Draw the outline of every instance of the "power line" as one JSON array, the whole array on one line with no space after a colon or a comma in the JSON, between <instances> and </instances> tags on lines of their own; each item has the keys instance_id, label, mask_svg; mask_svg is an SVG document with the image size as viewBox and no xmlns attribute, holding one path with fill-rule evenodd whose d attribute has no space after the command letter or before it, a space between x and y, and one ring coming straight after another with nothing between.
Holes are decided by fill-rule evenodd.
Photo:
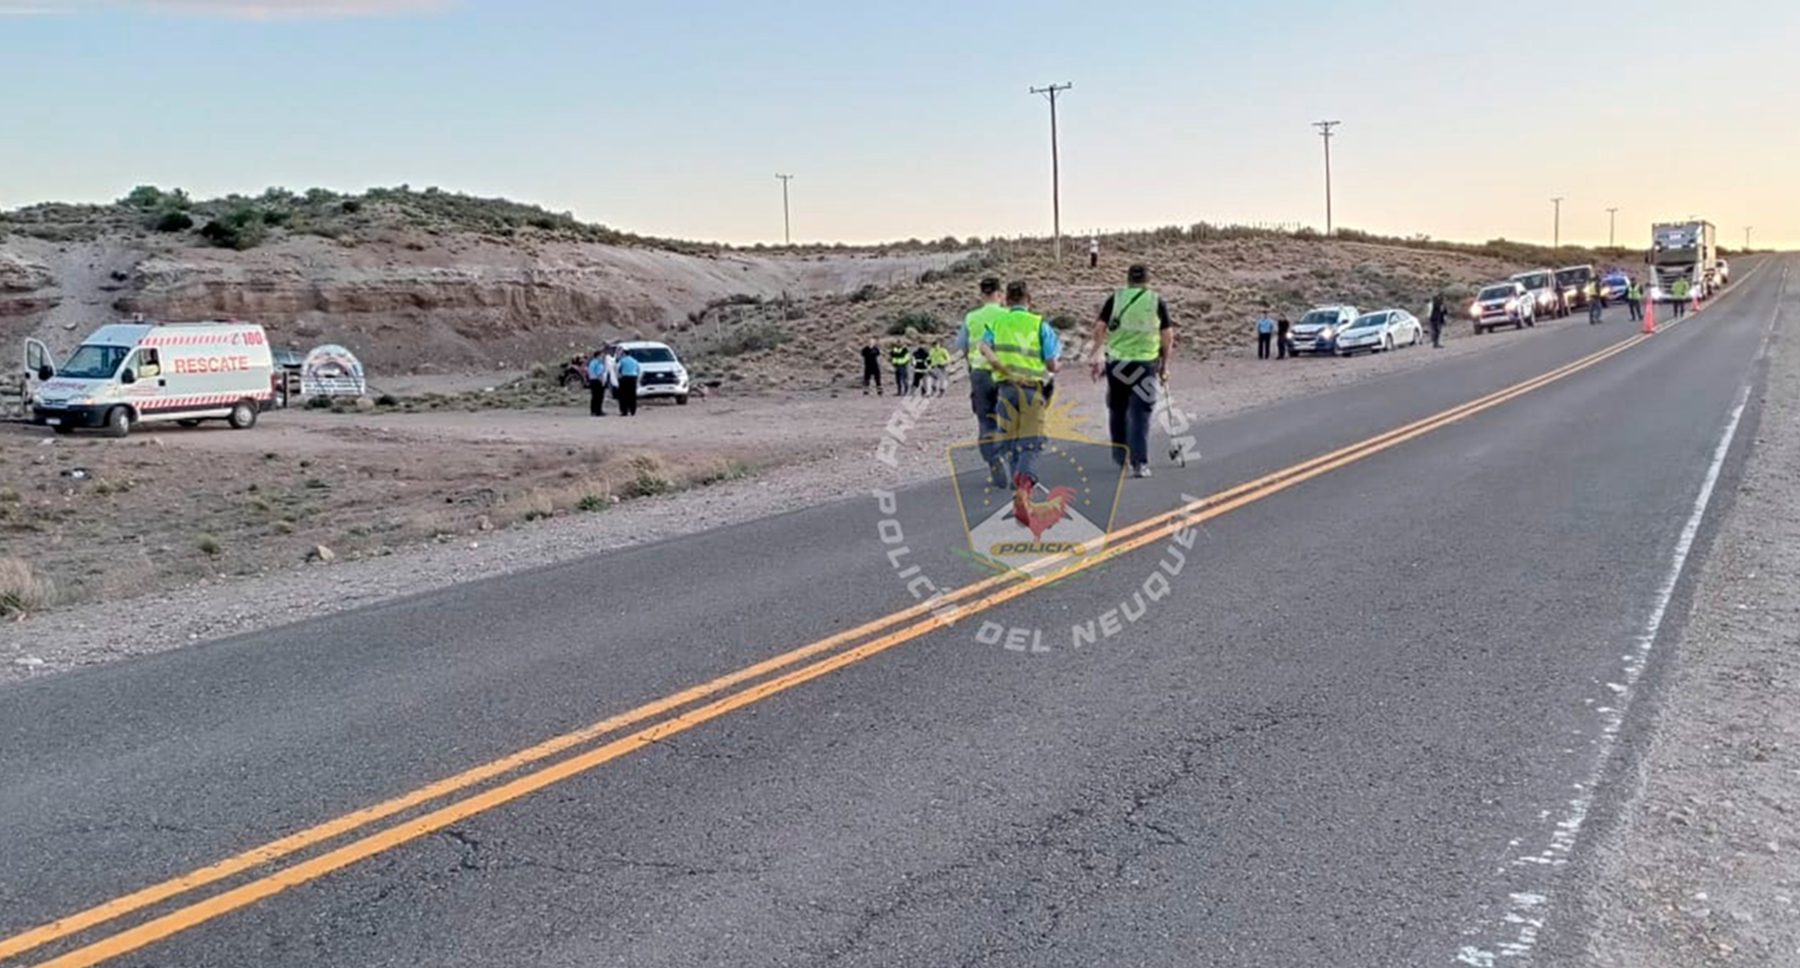
<instances>
[{"instance_id":1,"label":"power line","mask_svg":"<svg viewBox=\"0 0 1800 968\"><path fill-rule=\"evenodd\" d=\"M1610 207L1605 210L1609 213L1609 248L1616 248L1616 214L1619 209L1615 207Z\"/></svg>"},{"instance_id":2,"label":"power line","mask_svg":"<svg viewBox=\"0 0 1800 968\"><path fill-rule=\"evenodd\" d=\"M789 206L789 182L795 177L790 174L776 174L775 177L782 181L784 222L784 245L791 246L791 222Z\"/></svg>"},{"instance_id":3,"label":"power line","mask_svg":"<svg viewBox=\"0 0 1800 968\"><path fill-rule=\"evenodd\" d=\"M1560 249L1560 205L1564 198L1563 196L1556 196L1551 198L1554 208L1553 235L1553 249Z\"/></svg>"},{"instance_id":4,"label":"power line","mask_svg":"<svg viewBox=\"0 0 1800 968\"><path fill-rule=\"evenodd\" d=\"M1059 94L1072 88L1072 82L1067 82L1059 85L1054 83L1046 87L1029 89L1029 93L1041 95L1047 98L1050 106L1052 171L1053 219L1053 257L1059 264L1061 259L1060 205L1058 133L1057 128L1057 99Z\"/></svg>"},{"instance_id":5,"label":"power line","mask_svg":"<svg viewBox=\"0 0 1800 968\"><path fill-rule=\"evenodd\" d=\"M1330 144L1334 129L1343 122L1335 120L1313 122L1313 126L1319 129L1324 146L1326 215L1326 237L1333 235L1332 208L1332 189Z\"/></svg>"}]
</instances>

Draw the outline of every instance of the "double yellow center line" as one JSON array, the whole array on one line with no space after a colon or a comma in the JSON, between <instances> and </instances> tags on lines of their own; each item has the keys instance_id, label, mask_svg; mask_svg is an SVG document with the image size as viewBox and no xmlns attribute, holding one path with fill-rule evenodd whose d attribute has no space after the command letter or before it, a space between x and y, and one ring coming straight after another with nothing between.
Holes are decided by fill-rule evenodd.
<instances>
[{"instance_id":1,"label":"double yellow center line","mask_svg":"<svg viewBox=\"0 0 1800 968\"><path fill-rule=\"evenodd\" d=\"M104 962L525 796L755 702L817 678L945 626L937 616L953 605L958 618L986 611L1064 577L1494 407L1593 366L1648 339L1640 334L1529 380L1137 522L1110 534L1104 553L1043 577L994 576L521 750L195 870L0 940L2 961L275 862L457 793L460 798L39 963L35 968L82 968ZM554 758L650 720L656 722L562 759ZM477 792L469 791L526 767L535 768Z\"/></svg>"}]
</instances>

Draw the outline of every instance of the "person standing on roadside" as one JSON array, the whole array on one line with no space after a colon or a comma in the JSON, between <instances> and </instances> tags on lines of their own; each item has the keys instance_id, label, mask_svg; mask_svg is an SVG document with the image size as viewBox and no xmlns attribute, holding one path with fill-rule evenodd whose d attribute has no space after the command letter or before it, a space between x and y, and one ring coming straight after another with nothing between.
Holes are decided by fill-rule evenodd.
<instances>
[{"instance_id":1,"label":"person standing on roadside","mask_svg":"<svg viewBox=\"0 0 1800 968\"><path fill-rule=\"evenodd\" d=\"M871 385L875 389L877 397L883 395L883 386L881 378L881 354L877 340L873 336L861 350L861 356L863 365L862 382L863 394L868 396Z\"/></svg>"},{"instance_id":2,"label":"person standing on roadside","mask_svg":"<svg viewBox=\"0 0 1800 968\"><path fill-rule=\"evenodd\" d=\"M589 356L586 369L587 383L590 394L590 417L604 417L604 402L607 385L606 378L606 359L604 353L596 352Z\"/></svg>"},{"instance_id":3,"label":"person standing on roadside","mask_svg":"<svg viewBox=\"0 0 1800 968\"><path fill-rule=\"evenodd\" d=\"M1109 297L1099 310L1092 339L1097 349L1090 376L1097 382L1104 374L1108 381L1106 396L1114 462L1121 465L1129 463L1135 477L1146 478L1151 475L1148 459L1150 422L1157 400L1160 383L1167 384L1172 354L1174 331L1166 302L1148 286L1148 268L1140 263L1129 268L1126 286Z\"/></svg>"},{"instance_id":4,"label":"person standing on roadside","mask_svg":"<svg viewBox=\"0 0 1800 968\"><path fill-rule=\"evenodd\" d=\"M911 365L913 381L911 392L919 396L929 395L929 388L928 384L930 352L927 346L922 343L912 349Z\"/></svg>"},{"instance_id":5,"label":"person standing on roadside","mask_svg":"<svg viewBox=\"0 0 1800 968\"><path fill-rule=\"evenodd\" d=\"M1446 302L1442 294L1437 294L1432 297L1428 311L1428 322L1430 329L1433 348L1441 348L1441 335L1447 320L1447 313Z\"/></svg>"},{"instance_id":6,"label":"person standing on roadside","mask_svg":"<svg viewBox=\"0 0 1800 968\"><path fill-rule=\"evenodd\" d=\"M1099 255L1099 241L1097 236L1092 236L1090 240L1089 254L1090 258L1090 268L1097 268Z\"/></svg>"},{"instance_id":7,"label":"person standing on roadside","mask_svg":"<svg viewBox=\"0 0 1800 968\"><path fill-rule=\"evenodd\" d=\"M930 369L931 384L936 396L941 397L945 394L947 386L947 369L951 356L947 348L939 343L934 343L929 347L928 358Z\"/></svg>"},{"instance_id":8,"label":"person standing on roadside","mask_svg":"<svg viewBox=\"0 0 1800 968\"><path fill-rule=\"evenodd\" d=\"M907 395L910 381L910 368L911 352L901 343L896 343L890 348L888 357L889 363L893 371L897 395L903 397Z\"/></svg>"},{"instance_id":9,"label":"person standing on roadside","mask_svg":"<svg viewBox=\"0 0 1800 968\"><path fill-rule=\"evenodd\" d=\"M1259 360L1267 360L1271 358L1271 347L1276 327L1273 318L1269 315L1269 311L1266 307L1263 314L1256 323L1257 343L1257 356Z\"/></svg>"},{"instance_id":10,"label":"person standing on roadside","mask_svg":"<svg viewBox=\"0 0 1800 968\"><path fill-rule=\"evenodd\" d=\"M1291 322L1283 313L1277 320L1276 326L1277 330L1276 336L1278 359L1287 359L1291 356L1290 339Z\"/></svg>"},{"instance_id":11,"label":"person standing on roadside","mask_svg":"<svg viewBox=\"0 0 1800 968\"><path fill-rule=\"evenodd\" d=\"M1042 389L1058 368L1059 339L1052 325L1031 310L1029 289L1024 281L1012 281L1006 289L1007 312L992 319L983 334L980 351L993 369L1000 411L1007 415L1008 426L998 442L998 455L1011 468L1015 515L1022 524L1028 520L1027 508L1038 481L1035 471L1036 458L1043 445L1043 419L1047 404Z\"/></svg>"},{"instance_id":12,"label":"person standing on roadside","mask_svg":"<svg viewBox=\"0 0 1800 968\"><path fill-rule=\"evenodd\" d=\"M971 406L978 428L978 449L995 486L1003 488L1009 484L1010 472L998 457L997 388L990 362L980 349L983 336L994 320L1007 314L1009 310L1003 302L1002 284L997 277L985 277L979 283L980 306L966 315L956 341L956 348L966 356L969 374Z\"/></svg>"},{"instance_id":13,"label":"person standing on roadside","mask_svg":"<svg viewBox=\"0 0 1800 968\"><path fill-rule=\"evenodd\" d=\"M617 361L618 385L616 393L621 416L636 416L638 411L637 389L642 365L628 352L621 352Z\"/></svg>"},{"instance_id":14,"label":"person standing on roadside","mask_svg":"<svg viewBox=\"0 0 1800 968\"><path fill-rule=\"evenodd\" d=\"M1687 303L1692 287L1686 278L1678 278L1671 288L1671 294L1673 298L1673 317L1677 319L1684 317L1686 313Z\"/></svg>"},{"instance_id":15,"label":"person standing on roadside","mask_svg":"<svg viewBox=\"0 0 1800 968\"><path fill-rule=\"evenodd\" d=\"M1641 282L1634 278L1627 280L1626 300L1631 321L1641 321L1643 317L1643 294Z\"/></svg>"}]
</instances>

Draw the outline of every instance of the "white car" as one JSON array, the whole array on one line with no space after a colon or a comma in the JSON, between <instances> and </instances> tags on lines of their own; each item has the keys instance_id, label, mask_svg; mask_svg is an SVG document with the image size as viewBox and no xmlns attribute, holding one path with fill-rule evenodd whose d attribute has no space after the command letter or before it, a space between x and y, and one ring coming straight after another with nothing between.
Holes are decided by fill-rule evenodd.
<instances>
[{"instance_id":1,"label":"white car","mask_svg":"<svg viewBox=\"0 0 1800 968\"><path fill-rule=\"evenodd\" d=\"M636 340L619 342L608 346L602 352L620 352L631 355L640 365L637 394L640 399L662 396L673 396L678 405L687 405L690 392L690 378L688 372L675 353L668 345L660 342Z\"/></svg>"},{"instance_id":2,"label":"white car","mask_svg":"<svg viewBox=\"0 0 1800 968\"><path fill-rule=\"evenodd\" d=\"M1349 356L1362 351L1373 352L1390 351L1400 346L1416 346L1422 341L1423 329L1418 319L1409 312L1398 308L1367 313L1358 317L1336 336L1337 353L1341 356Z\"/></svg>"},{"instance_id":3,"label":"white car","mask_svg":"<svg viewBox=\"0 0 1800 968\"><path fill-rule=\"evenodd\" d=\"M1470 308L1474 334L1478 335L1505 325L1518 329L1536 325L1536 303L1531 293L1519 282L1511 281L1487 286L1480 290Z\"/></svg>"}]
</instances>

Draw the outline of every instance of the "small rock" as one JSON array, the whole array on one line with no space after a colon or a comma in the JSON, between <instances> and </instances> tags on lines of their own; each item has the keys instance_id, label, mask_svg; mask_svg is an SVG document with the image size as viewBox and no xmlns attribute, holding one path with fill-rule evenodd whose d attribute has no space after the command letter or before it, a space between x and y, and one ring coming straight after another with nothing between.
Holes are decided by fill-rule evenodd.
<instances>
[{"instance_id":1,"label":"small rock","mask_svg":"<svg viewBox=\"0 0 1800 968\"><path fill-rule=\"evenodd\" d=\"M36 656L27 655L13 659L13 664L18 666L30 668L40 667L46 664L44 659Z\"/></svg>"},{"instance_id":2,"label":"small rock","mask_svg":"<svg viewBox=\"0 0 1800 968\"><path fill-rule=\"evenodd\" d=\"M308 555L309 560L324 562L330 562L336 559L336 553L328 547L323 545L316 545Z\"/></svg>"},{"instance_id":3,"label":"small rock","mask_svg":"<svg viewBox=\"0 0 1800 968\"><path fill-rule=\"evenodd\" d=\"M485 532L491 531L495 528L489 516L483 515L478 518L477 525L478 531Z\"/></svg>"},{"instance_id":4,"label":"small rock","mask_svg":"<svg viewBox=\"0 0 1800 968\"><path fill-rule=\"evenodd\" d=\"M357 398L355 402L356 409L360 411L369 411L375 409L375 400L365 395Z\"/></svg>"}]
</instances>

